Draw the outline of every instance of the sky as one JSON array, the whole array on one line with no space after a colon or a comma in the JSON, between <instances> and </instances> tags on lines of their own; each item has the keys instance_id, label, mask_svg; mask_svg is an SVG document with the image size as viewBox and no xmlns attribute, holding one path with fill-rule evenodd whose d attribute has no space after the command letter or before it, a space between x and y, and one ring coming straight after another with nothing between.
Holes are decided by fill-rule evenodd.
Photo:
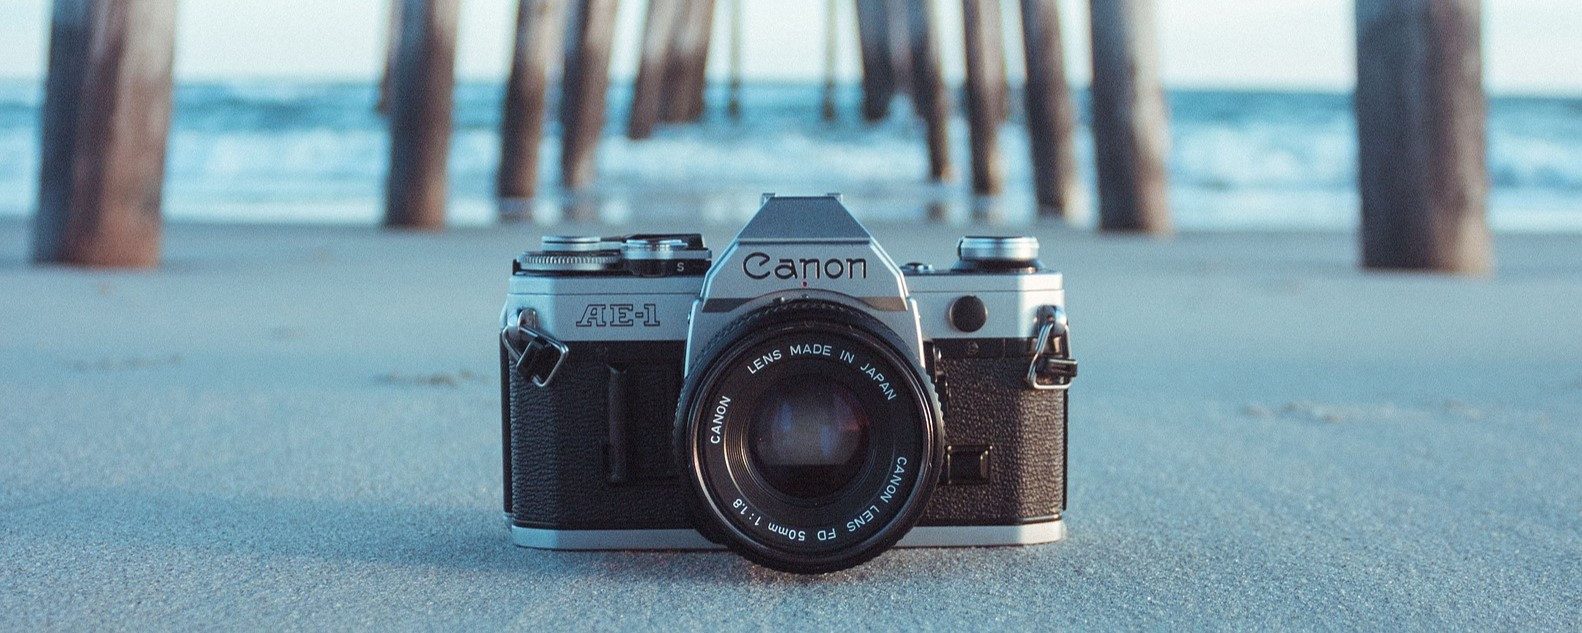
<instances>
[{"instance_id":1,"label":"sky","mask_svg":"<svg viewBox=\"0 0 1582 633\"><path fill-rule=\"evenodd\" d=\"M1157 0L1160 63L1164 83L1177 87L1349 90L1354 79L1353 0ZM178 0L176 73L179 80L278 78L362 80L377 76L382 59L389 0ZM1582 0L1484 0L1485 82L1492 92L1582 95ZM816 0L743 0L743 73L748 79L813 80L823 76L824 2ZM502 80L507 70L517 0L462 0L457 73L465 80ZM0 0L0 78L38 79L44 74L51 0ZM1060 0L1070 81L1083 85L1088 79L1086 0ZM623 78L634 74L645 1L626 0L620 3L612 73ZM947 76L957 80L962 74L960 2L936 0ZM842 0L839 5L840 78L854 82L859 72L852 1ZM1016 1L1003 0L1012 78L1022 73ZM729 0L718 0L715 43L725 42ZM724 77L726 56L713 54L710 61L711 76Z\"/></svg>"}]
</instances>

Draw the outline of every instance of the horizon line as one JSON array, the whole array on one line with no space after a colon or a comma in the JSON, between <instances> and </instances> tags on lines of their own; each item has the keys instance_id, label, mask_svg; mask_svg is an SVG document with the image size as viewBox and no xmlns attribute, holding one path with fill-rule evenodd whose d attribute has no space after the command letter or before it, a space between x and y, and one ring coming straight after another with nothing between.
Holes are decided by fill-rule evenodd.
<instances>
[{"instance_id":1,"label":"horizon line","mask_svg":"<svg viewBox=\"0 0 1582 633\"><path fill-rule=\"evenodd\" d=\"M352 75L305 75L237 74L233 75L213 75L179 78L174 82L177 87L196 85L281 83L303 85L365 85L376 88L380 78ZM1260 83L1165 82L1162 87L1167 91L1350 95L1355 86L1341 86L1332 84ZM1490 97L1515 98L1537 98L1567 100L1582 100L1582 90L1549 89L1536 87L1497 89L1485 86L1485 94ZM743 78L742 85L802 85L813 86L822 85L824 79L762 78ZM44 75L25 76L0 74L0 83L35 83L42 90L46 79ZM478 76L457 76L455 84L505 84L505 78ZM842 88L861 88L861 78L842 78L835 83ZM1072 89L1088 91L1092 82L1074 82L1069 84ZM711 77L707 83L711 86L725 86L727 79ZM1009 88L1020 90L1026 83L1010 77ZM632 82L631 78L612 78L612 86Z\"/></svg>"}]
</instances>

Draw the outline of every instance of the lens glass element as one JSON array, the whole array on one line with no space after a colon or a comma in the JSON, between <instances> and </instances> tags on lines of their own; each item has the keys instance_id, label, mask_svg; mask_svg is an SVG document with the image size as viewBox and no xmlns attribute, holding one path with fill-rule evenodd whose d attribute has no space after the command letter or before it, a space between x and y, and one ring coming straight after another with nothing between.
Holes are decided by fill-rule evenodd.
<instances>
[{"instance_id":1,"label":"lens glass element","mask_svg":"<svg viewBox=\"0 0 1582 633\"><path fill-rule=\"evenodd\" d=\"M677 447L698 506L700 529L754 561L785 571L815 572L842 569L868 559L898 542L924 513L943 458L941 412L925 370L906 356L904 340L875 318L840 305L805 298L781 303L748 314L705 346L681 391L675 437L686 444Z\"/></svg>"},{"instance_id":2,"label":"lens glass element","mask_svg":"<svg viewBox=\"0 0 1582 633\"><path fill-rule=\"evenodd\" d=\"M851 390L837 382L814 375L800 375L784 382L781 387L764 395L750 423L748 442L755 470L766 483L784 494L803 499L817 499L841 491L867 463L870 419Z\"/></svg>"}]
</instances>

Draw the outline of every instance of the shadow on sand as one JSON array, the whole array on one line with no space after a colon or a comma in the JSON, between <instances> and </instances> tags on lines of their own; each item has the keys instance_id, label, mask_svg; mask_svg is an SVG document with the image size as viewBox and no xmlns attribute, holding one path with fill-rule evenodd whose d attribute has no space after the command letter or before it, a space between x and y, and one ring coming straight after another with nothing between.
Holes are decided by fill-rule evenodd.
<instances>
[{"instance_id":1,"label":"shadow on sand","mask_svg":"<svg viewBox=\"0 0 1582 633\"><path fill-rule=\"evenodd\" d=\"M483 508L319 499L297 499L129 488L69 489L49 498L0 509L0 533L15 543L40 542L92 556L113 556L127 548L143 551L174 551L201 558L247 557L320 560L354 567L361 563L470 572L518 573L541 579L593 578L635 582L657 581L728 585L769 583L794 585L857 582L872 576L903 577L949 562L946 550L900 551L846 572L816 576L786 575L759 567L727 552L556 552L516 547L510 543L502 517Z\"/></svg>"}]
</instances>

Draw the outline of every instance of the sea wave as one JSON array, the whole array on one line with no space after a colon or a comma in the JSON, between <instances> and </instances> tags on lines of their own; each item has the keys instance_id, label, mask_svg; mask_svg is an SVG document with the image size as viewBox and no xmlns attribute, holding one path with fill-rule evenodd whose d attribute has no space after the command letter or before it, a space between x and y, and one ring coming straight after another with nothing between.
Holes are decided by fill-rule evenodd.
<instances>
[{"instance_id":1,"label":"sea wave","mask_svg":"<svg viewBox=\"0 0 1582 633\"><path fill-rule=\"evenodd\" d=\"M317 196L377 197L383 187L389 150L384 120L372 110L376 92L368 85L249 82L182 85L177 90L168 168L171 194L226 200L310 200ZM633 143L620 136L630 95L624 86L612 89L606 140L600 152L601 182L614 187L653 185L729 188L777 186L793 189L874 189L890 182L916 183L926 167L921 130L898 99L897 115L875 126L851 120L859 94L850 86L839 94L846 120L830 124L818 120L819 87L799 84L750 84L743 91L743 119L733 122L711 111L709 125L664 128L651 140ZM1304 200L1330 199L1341 205L1355 199L1356 143L1350 100L1344 94L1206 91L1171 91L1170 186L1183 200L1262 198L1287 192ZM1574 205L1582 186L1582 99L1496 97L1490 100L1488 127L1489 179L1500 200L1524 196ZM487 82L458 85L450 163L454 196L488 198L497 159L501 86ZM19 213L30 206L37 180L40 89L36 83L0 83L0 213ZM1015 112L1001 134L1012 195L1027 194L1026 138ZM553 121L540 156L549 183L559 154ZM966 130L959 118L953 125L956 160L965 169ZM1085 119L1078 136L1079 160L1091 166L1092 152ZM1555 211L1574 213L1582 225L1582 207ZM711 103L720 104L721 89L715 86Z\"/></svg>"}]
</instances>

